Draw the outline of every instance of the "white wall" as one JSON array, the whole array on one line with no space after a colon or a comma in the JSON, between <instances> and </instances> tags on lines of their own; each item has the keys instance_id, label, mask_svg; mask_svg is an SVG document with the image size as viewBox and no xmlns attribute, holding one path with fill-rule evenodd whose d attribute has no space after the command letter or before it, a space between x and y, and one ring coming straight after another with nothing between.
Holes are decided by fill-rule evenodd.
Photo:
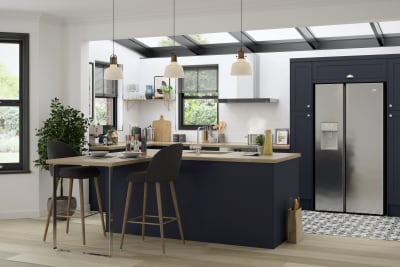
<instances>
[{"instance_id":1,"label":"white wall","mask_svg":"<svg viewBox=\"0 0 400 267\"><path fill-rule=\"evenodd\" d=\"M32 161L37 158L36 147L36 139L34 129L39 127L41 122L48 112L50 99L58 95L63 89L63 81L62 68L63 63L62 42L62 31L63 27L56 19L24 14L19 15L6 13L0 13L0 24L3 32L9 32L30 33L30 84L29 115L30 127L29 131L30 135L30 149L29 153L30 161L30 173L22 174L0 174L0 218L38 217L41 212L43 214L45 207L44 199L48 197L51 186L48 172L41 172L38 168L34 167Z\"/></svg>"}]
</instances>

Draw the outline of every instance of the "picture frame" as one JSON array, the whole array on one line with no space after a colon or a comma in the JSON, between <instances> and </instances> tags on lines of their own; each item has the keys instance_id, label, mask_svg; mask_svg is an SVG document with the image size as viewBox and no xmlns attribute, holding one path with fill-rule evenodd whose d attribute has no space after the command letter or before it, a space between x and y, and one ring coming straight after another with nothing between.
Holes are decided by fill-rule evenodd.
<instances>
[{"instance_id":1,"label":"picture frame","mask_svg":"<svg viewBox=\"0 0 400 267\"><path fill-rule=\"evenodd\" d=\"M88 118L93 119L94 113L94 64L93 62L89 62L88 70L89 72L89 94L88 100L89 104Z\"/></svg>"},{"instance_id":2,"label":"picture frame","mask_svg":"<svg viewBox=\"0 0 400 267\"><path fill-rule=\"evenodd\" d=\"M275 130L275 134L276 142L277 145L288 145L289 143L289 129L287 128L279 128Z\"/></svg>"},{"instance_id":3,"label":"picture frame","mask_svg":"<svg viewBox=\"0 0 400 267\"><path fill-rule=\"evenodd\" d=\"M162 76L154 76L154 98L162 99L164 97L162 93L161 91L160 93L160 88L163 83L165 83L167 85L171 85L170 82L170 78Z\"/></svg>"}]
</instances>

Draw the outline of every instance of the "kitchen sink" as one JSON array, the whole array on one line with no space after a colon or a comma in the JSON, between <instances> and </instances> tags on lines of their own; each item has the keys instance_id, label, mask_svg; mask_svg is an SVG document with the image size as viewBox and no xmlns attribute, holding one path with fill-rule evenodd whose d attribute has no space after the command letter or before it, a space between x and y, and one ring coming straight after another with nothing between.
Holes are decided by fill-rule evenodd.
<instances>
[{"instance_id":1,"label":"kitchen sink","mask_svg":"<svg viewBox=\"0 0 400 267\"><path fill-rule=\"evenodd\" d=\"M220 151L204 150L200 150L200 154L227 154L233 152L231 151ZM192 150L188 151L185 151L185 153L197 154L196 153L196 151Z\"/></svg>"}]
</instances>

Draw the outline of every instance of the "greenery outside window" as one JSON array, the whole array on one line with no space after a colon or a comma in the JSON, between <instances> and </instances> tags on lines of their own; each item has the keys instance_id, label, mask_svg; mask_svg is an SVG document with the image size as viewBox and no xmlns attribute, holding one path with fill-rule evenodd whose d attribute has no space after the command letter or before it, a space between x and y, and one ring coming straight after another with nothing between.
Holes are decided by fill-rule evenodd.
<instances>
[{"instance_id":1,"label":"greenery outside window","mask_svg":"<svg viewBox=\"0 0 400 267\"><path fill-rule=\"evenodd\" d=\"M212 125L218 122L218 65L203 65L201 66L188 66L184 67L185 76L184 79L179 79L179 129L197 129L197 127L205 125Z\"/></svg>"},{"instance_id":2,"label":"greenery outside window","mask_svg":"<svg viewBox=\"0 0 400 267\"><path fill-rule=\"evenodd\" d=\"M0 33L0 173L20 173L29 171L29 75L29 34L17 33Z\"/></svg>"},{"instance_id":3,"label":"greenery outside window","mask_svg":"<svg viewBox=\"0 0 400 267\"><path fill-rule=\"evenodd\" d=\"M107 63L95 62L94 83L94 117L93 117L95 125L111 125L117 128L117 108L118 86L118 80L104 80L104 70L110 65Z\"/></svg>"}]
</instances>

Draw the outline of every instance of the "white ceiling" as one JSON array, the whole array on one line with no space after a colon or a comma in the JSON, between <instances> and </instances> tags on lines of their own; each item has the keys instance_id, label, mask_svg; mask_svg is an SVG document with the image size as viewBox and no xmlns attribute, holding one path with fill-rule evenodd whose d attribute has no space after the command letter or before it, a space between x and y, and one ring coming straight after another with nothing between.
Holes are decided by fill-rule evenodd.
<instances>
[{"instance_id":1,"label":"white ceiling","mask_svg":"<svg viewBox=\"0 0 400 267\"><path fill-rule=\"evenodd\" d=\"M400 0L243 0L243 10L244 30L298 26L306 26L375 21L394 20L400 20ZM68 22L86 21L105 19L109 20L111 16L112 0L0 0L0 13L24 12L58 17ZM203 17L208 15L225 17L230 14L235 18L240 16L240 0L176 0L176 10L177 22L179 18ZM153 17L171 17L172 9L172 0L115 0L115 10L116 20L127 18L138 20ZM214 22L218 29L218 24L225 22Z\"/></svg>"}]
</instances>

